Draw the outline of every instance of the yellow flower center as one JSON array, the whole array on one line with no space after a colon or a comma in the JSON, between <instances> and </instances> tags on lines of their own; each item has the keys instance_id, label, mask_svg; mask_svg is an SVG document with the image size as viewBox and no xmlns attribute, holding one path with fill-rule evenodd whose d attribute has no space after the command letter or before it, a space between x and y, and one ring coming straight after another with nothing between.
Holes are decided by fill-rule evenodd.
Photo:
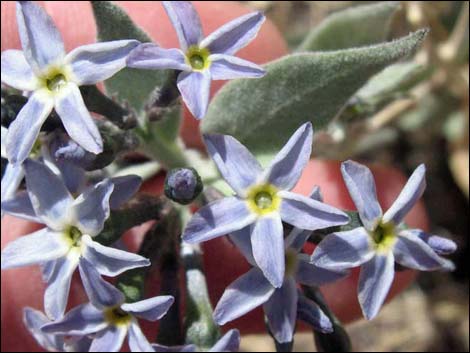
<instances>
[{"instance_id":1,"label":"yellow flower center","mask_svg":"<svg viewBox=\"0 0 470 353\"><path fill-rule=\"evenodd\" d=\"M106 309L105 308L104 315L105 321L112 325L117 326L123 325L126 326L129 324L132 318L130 314L123 310L119 307L111 307Z\"/></svg>"},{"instance_id":2,"label":"yellow flower center","mask_svg":"<svg viewBox=\"0 0 470 353\"><path fill-rule=\"evenodd\" d=\"M186 58L187 62L193 70L197 71L201 71L206 69L210 66L210 62L209 57L210 53L207 48L200 48L196 46L191 46L188 50L186 54Z\"/></svg>"},{"instance_id":3,"label":"yellow flower center","mask_svg":"<svg viewBox=\"0 0 470 353\"><path fill-rule=\"evenodd\" d=\"M64 234L70 244L71 247L80 247L81 243L82 232L76 227L72 226L70 226L66 232Z\"/></svg>"},{"instance_id":4,"label":"yellow flower center","mask_svg":"<svg viewBox=\"0 0 470 353\"><path fill-rule=\"evenodd\" d=\"M46 79L46 84L49 90L52 91L58 91L66 82L65 76L61 74L59 74L50 79Z\"/></svg>"},{"instance_id":5,"label":"yellow flower center","mask_svg":"<svg viewBox=\"0 0 470 353\"><path fill-rule=\"evenodd\" d=\"M64 68L56 67L51 67L43 76L41 79L41 84L48 92L53 94L58 93L61 89L63 87L68 84L69 78L68 80L69 75L65 72L68 71Z\"/></svg>"},{"instance_id":6,"label":"yellow flower center","mask_svg":"<svg viewBox=\"0 0 470 353\"><path fill-rule=\"evenodd\" d=\"M298 261L297 252L292 249L287 249L285 255L285 276L291 276L295 275L296 272L298 267Z\"/></svg>"},{"instance_id":7,"label":"yellow flower center","mask_svg":"<svg viewBox=\"0 0 470 353\"><path fill-rule=\"evenodd\" d=\"M39 157L40 157L41 147L41 142L39 138L37 138L33 145L33 146L29 155L30 158L35 159Z\"/></svg>"},{"instance_id":8,"label":"yellow flower center","mask_svg":"<svg viewBox=\"0 0 470 353\"><path fill-rule=\"evenodd\" d=\"M251 210L259 215L265 215L278 210L280 205L281 200L279 196L277 196L277 188L270 184L263 184L252 187L248 192L247 201L248 205Z\"/></svg>"},{"instance_id":9,"label":"yellow flower center","mask_svg":"<svg viewBox=\"0 0 470 353\"><path fill-rule=\"evenodd\" d=\"M386 223L380 222L377 226L375 230L370 233L372 239L375 247L377 251L381 252L385 252L391 249L396 242L396 238L395 225L391 222Z\"/></svg>"}]
</instances>

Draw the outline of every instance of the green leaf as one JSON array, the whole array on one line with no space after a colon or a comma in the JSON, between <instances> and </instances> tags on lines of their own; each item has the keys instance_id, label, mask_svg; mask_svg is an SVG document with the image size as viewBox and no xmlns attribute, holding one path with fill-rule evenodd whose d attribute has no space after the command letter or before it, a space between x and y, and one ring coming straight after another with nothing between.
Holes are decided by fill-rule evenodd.
<instances>
[{"instance_id":1,"label":"green leaf","mask_svg":"<svg viewBox=\"0 0 470 353\"><path fill-rule=\"evenodd\" d=\"M327 18L310 32L298 48L297 51L320 51L344 49L374 44L382 42L386 40L389 33L391 20L394 14L401 4L398 2L382 2L374 4L352 7L342 11L333 14Z\"/></svg>"},{"instance_id":2,"label":"green leaf","mask_svg":"<svg viewBox=\"0 0 470 353\"><path fill-rule=\"evenodd\" d=\"M170 76L172 70L142 70L126 68L122 70L111 78L105 81L105 86L108 94L117 96L120 101L126 101L140 115L149 96L155 88L163 86ZM140 28L136 25L123 9L108 1L92 1L92 5L97 27L98 41L108 41L126 39L134 39L144 42L152 42L152 39Z\"/></svg>"},{"instance_id":3,"label":"green leaf","mask_svg":"<svg viewBox=\"0 0 470 353\"><path fill-rule=\"evenodd\" d=\"M368 103L374 104L392 95L403 92L412 86L422 77L425 72L424 68L421 64L411 61L407 62L402 62L389 66L369 80L366 85L359 90L356 95L359 99Z\"/></svg>"},{"instance_id":4,"label":"green leaf","mask_svg":"<svg viewBox=\"0 0 470 353\"><path fill-rule=\"evenodd\" d=\"M295 130L304 122L311 121L316 130L323 128L337 114L352 95L366 83L368 79L389 65L413 53L425 37L427 30L420 30L401 39L369 47L350 49L332 52L296 54L282 58L266 66L267 74L263 78L234 80L224 86L213 99L202 125L202 133L220 133L234 136L247 146L251 151L262 158L279 150Z\"/></svg>"}]
</instances>

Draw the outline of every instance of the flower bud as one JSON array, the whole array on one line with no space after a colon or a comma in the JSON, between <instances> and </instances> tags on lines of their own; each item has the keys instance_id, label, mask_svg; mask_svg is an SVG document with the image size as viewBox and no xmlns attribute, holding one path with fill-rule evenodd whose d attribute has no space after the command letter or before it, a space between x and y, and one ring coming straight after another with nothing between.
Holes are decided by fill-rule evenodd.
<instances>
[{"instance_id":1,"label":"flower bud","mask_svg":"<svg viewBox=\"0 0 470 353\"><path fill-rule=\"evenodd\" d=\"M168 172L165 182L165 195L170 199L181 204L189 204L199 195L203 188L203 185L200 177L195 169L191 168L175 168Z\"/></svg>"}]
</instances>

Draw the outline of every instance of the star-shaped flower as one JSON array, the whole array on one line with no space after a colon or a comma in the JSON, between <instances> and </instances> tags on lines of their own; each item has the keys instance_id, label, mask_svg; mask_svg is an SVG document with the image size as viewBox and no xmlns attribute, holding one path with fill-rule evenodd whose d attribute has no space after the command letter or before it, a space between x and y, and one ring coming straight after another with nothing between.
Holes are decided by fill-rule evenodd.
<instances>
[{"instance_id":1,"label":"star-shaped flower","mask_svg":"<svg viewBox=\"0 0 470 353\"><path fill-rule=\"evenodd\" d=\"M219 135L204 136L208 151L223 177L236 193L236 195L218 200L202 208L192 217L183 233L183 240L190 243L202 242L246 228L244 234L251 239L254 261L274 287L279 288L283 284L285 271L283 231L282 221L306 230L315 230L348 223L349 217L338 209L305 196L290 192L297 182L311 154L313 130L310 122L306 123L297 130L273 160L268 168L263 170L259 163L243 145L231 136Z\"/></svg>"},{"instance_id":2,"label":"star-shaped flower","mask_svg":"<svg viewBox=\"0 0 470 353\"><path fill-rule=\"evenodd\" d=\"M404 218L423 194L425 187L425 165L417 167L398 197L389 209L383 214L377 199L375 183L372 174L368 168L358 163L351 161L347 161L342 164L341 170L347 187L357 209L363 226L349 231L339 232L328 235L316 248L311 259L314 264L323 268L341 270L361 266L358 290L358 298L365 317L370 320L377 315L388 293L394 278L394 265L395 261L404 266L421 271L442 270L453 270L453 263L439 256L423 239L430 238L423 235L423 231L415 229L406 229L402 223ZM452 247L449 241L434 241L436 248L442 247L442 253L450 251Z\"/></svg>"},{"instance_id":3,"label":"star-shaped flower","mask_svg":"<svg viewBox=\"0 0 470 353\"><path fill-rule=\"evenodd\" d=\"M101 278L99 274L91 264L85 260L80 268L85 289L89 298L90 303L80 305L72 309L61 319L49 324L44 325L41 329L44 333L51 334L82 337L92 335L93 339L89 351L94 352L114 352L119 351L127 335L129 346L132 352L154 352L153 348L143 333L136 318L152 321L158 320L164 316L174 301L173 296L159 296L150 298L132 303L125 303L123 294L113 286Z\"/></svg>"},{"instance_id":4,"label":"star-shaped flower","mask_svg":"<svg viewBox=\"0 0 470 353\"><path fill-rule=\"evenodd\" d=\"M319 286L333 282L345 276L346 272L341 272L326 270L310 264L308 255L299 253L312 232L294 227L284 241L286 265L286 271L281 288L274 288L259 269L254 259L247 229L231 233L230 238L240 250L249 263L253 266L251 270L237 279L228 287L219 301L214 312L214 320L221 325L238 318L262 304L267 318L267 322L271 332L279 343L292 342L297 318L305 321L315 329L325 333L332 332L332 323L317 304L305 297L297 288L297 282L310 286ZM312 190L311 198L320 202L319 188Z\"/></svg>"},{"instance_id":5,"label":"star-shaped flower","mask_svg":"<svg viewBox=\"0 0 470 353\"><path fill-rule=\"evenodd\" d=\"M36 264L44 264L44 277L47 282L47 287L44 298L45 313L52 319L60 318L65 311L72 275L77 267L81 267L86 259L102 274L108 276L115 276L129 269L150 265L150 261L141 256L102 245L92 240L100 233L110 212L110 198L115 185L108 179L86 188L75 200L60 177L43 164L27 159L24 164L26 184L29 197L16 198L2 203L2 209L7 213L48 225L46 227L31 234L20 237L6 246L1 255L1 269L7 269ZM82 281L86 281L82 273Z\"/></svg>"},{"instance_id":6,"label":"star-shaped flower","mask_svg":"<svg viewBox=\"0 0 470 353\"><path fill-rule=\"evenodd\" d=\"M45 333L40 329L45 325L51 323L52 321L40 311L28 307L24 309L23 316L23 322L28 330L40 346L47 351L56 352L84 352L88 351L92 340L85 336L83 337L69 337L58 335Z\"/></svg>"},{"instance_id":7,"label":"star-shaped flower","mask_svg":"<svg viewBox=\"0 0 470 353\"><path fill-rule=\"evenodd\" d=\"M177 77L177 85L184 101L193 115L198 119L202 119L206 114L209 98L211 80L225 80L237 78L254 78L265 75L265 70L253 63L234 56L235 53L255 38L265 18L261 13L257 12L240 17L224 25L204 39L199 17L192 4L187 1L163 1L164 7L177 33L181 49L165 49L151 43L146 43L133 50L127 60L127 65L134 68L147 69L173 69L182 71Z\"/></svg>"},{"instance_id":8,"label":"star-shaped flower","mask_svg":"<svg viewBox=\"0 0 470 353\"><path fill-rule=\"evenodd\" d=\"M66 135L60 132L53 132L42 138L38 138L36 142L37 148L40 152L35 152L34 155L38 160L44 163L57 175L62 179L68 190L72 194L76 195L84 191L87 185L87 176L81 166L86 165L96 156L86 151L78 145ZM8 207L8 213L12 215L34 215L34 211L27 192L17 192L20 185L24 177L23 163L15 165L8 163L1 181L2 218L4 214L3 207ZM133 196L139 188L141 183L141 178L134 175L126 175L128 176L115 177L108 179L113 183L114 187L109 200L111 209L116 209ZM7 130L2 127L2 147ZM14 201L6 203L6 201L14 198Z\"/></svg>"},{"instance_id":9,"label":"star-shaped flower","mask_svg":"<svg viewBox=\"0 0 470 353\"><path fill-rule=\"evenodd\" d=\"M103 142L99 132L84 102L78 87L82 85L90 85L107 79L126 66L126 55L140 43L135 40L123 40L99 43L81 46L66 54L61 36L51 19L42 8L29 1L18 1L17 6L17 23L23 51L15 50L5 50L1 56L1 81L12 87L30 93L29 100L9 127L6 148L10 163L17 164L23 162L28 156L35 142L43 123L53 109L57 112L68 134L85 149L95 154L102 153Z\"/></svg>"}]
</instances>

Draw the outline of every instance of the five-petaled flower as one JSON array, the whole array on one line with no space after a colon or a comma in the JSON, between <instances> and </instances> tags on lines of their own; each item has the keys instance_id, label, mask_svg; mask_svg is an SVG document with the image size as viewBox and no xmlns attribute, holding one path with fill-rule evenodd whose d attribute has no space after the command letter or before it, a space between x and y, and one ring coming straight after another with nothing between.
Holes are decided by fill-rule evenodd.
<instances>
[{"instance_id":1,"label":"five-petaled flower","mask_svg":"<svg viewBox=\"0 0 470 353\"><path fill-rule=\"evenodd\" d=\"M22 163L28 156L37 138L44 121L54 108L60 117L67 133L83 148L95 154L102 153L103 143L99 131L85 105L78 86L89 85L108 79L126 66L126 55L140 43L135 40L123 40L99 43L81 46L66 54L61 36L51 19L42 8L29 1L18 1L17 6L17 22L23 51L15 50L5 50L1 56L1 81L19 90L30 92L29 100L9 127L6 150L9 161L14 164Z\"/></svg>"},{"instance_id":2,"label":"five-petaled flower","mask_svg":"<svg viewBox=\"0 0 470 353\"><path fill-rule=\"evenodd\" d=\"M230 238L240 250L249 263L253 266L251 270L234 281L225 291L214 312L215 321L221 325L234 320L262 304L270 331L278 342L285 343L292 341L297 319L301 319L320 332L332 332L333 327L331 322L318 305L304 296L297 288L297 282L309 286L319 286L336 281L345 276L346 272L340 272L323 269L310 264L308 255L299 253L312 232L294 227L284 241L285 250L286 272L281 288L274 288L258 268L253 256L252 249L247 228L230 234ZM318 186L312 191L311 198L321 202Z\"/></svg>"},{"instance_id":3,"label":"five-petaled flower","mask_svg":"<svg viewBox=\"0 0 470 353\"><path fill-rule=\"evenodd\" d=\"M371 172L367 167L352 161L347 161L342 164L341 169L345 183L357 209L363 226L349 231L339 232L328 235L318 246L313 253L311 260L315 265L329 269L341 270L358 266L362 266L359 279L358 296L361 307L365 317L370 320L377 315L388 293L394 278L394 262L410 268L424 271L439 270L453 270L453 263L437 255L436 251L426 242L431 239L423 231L416 229L407 229L403 224L403 219L416 203L424 191L425 187L425 168L423 164L417 167L398 197L389 209L383 214L377 199L375 183ZM431 242L440 253L451 252L455 247L452 242L434 238Z\"/></svg>"},{"instance_id":4,"label":"five-petaled flower","mask_svg":"<svg viewBox=\"0 0 470 353\"><path fill-rule=\"evenodd\" d=\"M181 49L165 49L151 43L142 44L131 52L127 60L127 65L134 68L149 69L173 69L182 71L177 77L177 85L184 101L191 112L197 119L202 119L206 114L209 98L211 80L224 80L238 78L256 78L265 75L265 70L253 63L234 56L235 53L255 38L265 18L261 13L257 12L240 17L224 25L205 38L204 39L199 17L192 4L186 1L163 1L164 7L177 33Z\"/></svg>"},{"instance_id":5,"label":"five-petaled flower","mask_svg":"<svg viewBox=\"0 0 470 353\"><path fill-rule=\"evenodd\" d=\"M246 228L246 236L251 238L254 261L274 287L279 288L283 284L285 269L283 230L282 221L306 230L315 230L348 223L349 217L340 210L305 196L290 192L297 182L311 154L313 129L310 123L306 123L297 130L273 160L268 168L263 170L259 163L243 145L231 136L219 135L206 135L204 139L209 153L224 178L237 195L218 200L202 208L192 217L183 233L183 240L190 243L202 242Z\"/></svg>"},{"instance_id":6,"label":"five-petaled flower","mask_svg":"<svg viewBox=\"0 0 470 353\"><path fill-rule=\"evenodd\" d=\"M77 267L81 268L84 262L88 261L95 266L100 273L107 276L115 276L129 269L150 265L150 261L142 256L102 245L92 239L101 232L110 212L110 198L114 188L113 182L108 179L86 188L75 200L61 178L45 165L28 159L24 162L25 178L29 197L21 196L2 202L2 208L6 213L47 225L48 226L28 235L23 236L9 243L1 253L1 268L5 269L37 264L43 265L43 273L47 286L44 298L45 313L53 320L63 315L67 302L72 275ZM118 201L123 199L117 195Z\"/></svg>"},{"instance_id":7,"label":"five-petaled flower","mask_svg":"<svg viewBox=\"0 0 470 353\"><path fill-rule=\"evenodd\" d=\"M89 298L90 303L80 305L72 309L60 320L44 325L41 329L44 333L83 337L92 335L92 340L89 351L94 352L115 352L119 351L127 334L130 349L134 352L153 352L153 348L143 333L136 318L152 321L158 320L164 316L174 301L173 296L158 296L131 303L125 303L124 295L117 289L109 283L103 280L93 266L86 259L80 267L80 271L83 279L83 284Z\"/></svg>"}]
</instances>

